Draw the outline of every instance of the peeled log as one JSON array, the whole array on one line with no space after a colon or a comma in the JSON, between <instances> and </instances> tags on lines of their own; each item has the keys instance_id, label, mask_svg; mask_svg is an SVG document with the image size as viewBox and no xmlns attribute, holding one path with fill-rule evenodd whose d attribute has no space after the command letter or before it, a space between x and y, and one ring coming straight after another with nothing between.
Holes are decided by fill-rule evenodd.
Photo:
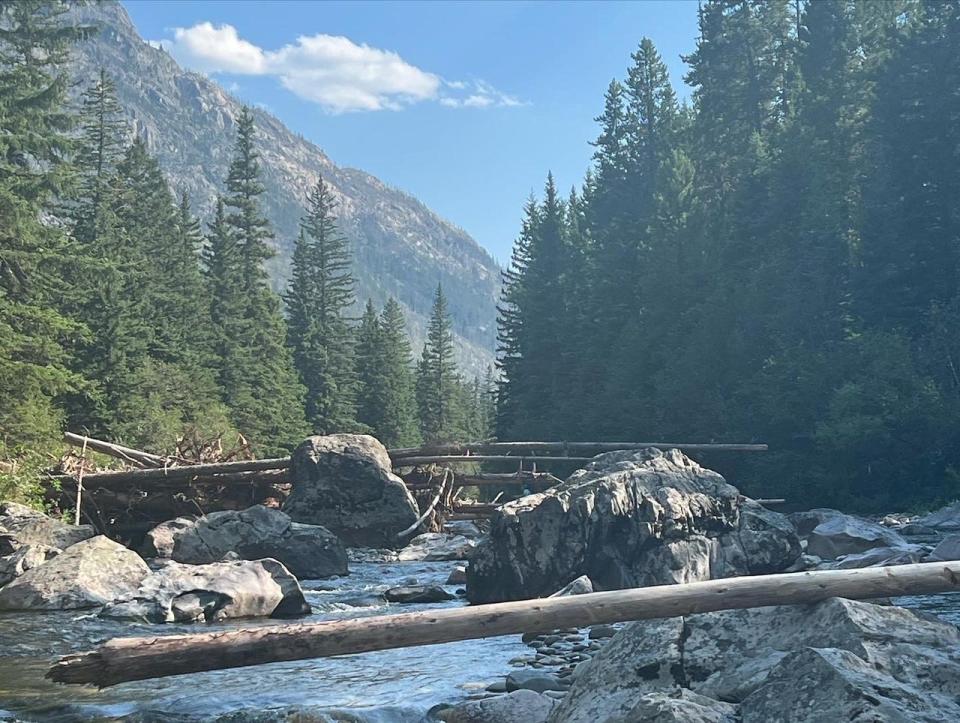
<instances>
[{"instance_id":1,"label":"peeled log","mask_svg":"<svg viewBox=\"0 0 960 723\"><path fill-rule=\"evenodd\" d=\"M58 682L110 686L123 682L205 671L480 638L643 619L672 617L721 610L791 604L808 604L832 597L858 599L960 591L960 561L875 568L821 571L734 578L587 594L571 597L538 599L338 621L183 635L111 639L94 651L64 657L49 670L46 676Z\"/></svg>"}]
</instances>

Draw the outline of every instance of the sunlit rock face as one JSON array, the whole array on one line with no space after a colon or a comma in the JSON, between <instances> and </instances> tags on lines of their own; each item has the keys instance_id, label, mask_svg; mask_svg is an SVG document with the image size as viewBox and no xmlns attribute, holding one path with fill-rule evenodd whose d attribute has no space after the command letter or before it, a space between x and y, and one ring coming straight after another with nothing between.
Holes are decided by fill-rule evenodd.
<instances>
[{"instance_id":1,"label":"sunlit rock face","mask_svg":"<svg viewBox=\"0 0 960 723\"><path fill-rule=\"evenodd\" d=\"M742 496L717 473L704 468L678 451L651 449L615 452L598 456L555 488L505 504L494 518L489 536L480 543L468 567L468 598L473 602L488 602L546 596L581 575L588 576L597 590L603 590L686 582L738 575L780 572L795 562L800 553L799 541L791 524L783 517Z\"/></svg>"}]
</instances>

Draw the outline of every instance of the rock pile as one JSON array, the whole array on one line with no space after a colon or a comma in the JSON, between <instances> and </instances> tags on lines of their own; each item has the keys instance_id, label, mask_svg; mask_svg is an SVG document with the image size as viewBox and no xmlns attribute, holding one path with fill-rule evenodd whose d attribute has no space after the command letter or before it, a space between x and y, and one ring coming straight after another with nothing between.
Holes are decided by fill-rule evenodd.
<instances>
[{"instance_id":1,"label":"rock pile","mask_svg":"<svg viewBox=\"0 0 960 723\"><path fill-rule=\"evenodd\" d=\"M892 721L950 721L960 719L960 656L957 652L960 634L955 626L900 608L833 598L811 606L778 607L710 613L666 620L635 622L624 627L593 659L576 669L569 692L547 718L552 723L594 723L620 721L739 721L753 723L780 720L801 723L835 720Z\"/></svg>"}]
</instances>

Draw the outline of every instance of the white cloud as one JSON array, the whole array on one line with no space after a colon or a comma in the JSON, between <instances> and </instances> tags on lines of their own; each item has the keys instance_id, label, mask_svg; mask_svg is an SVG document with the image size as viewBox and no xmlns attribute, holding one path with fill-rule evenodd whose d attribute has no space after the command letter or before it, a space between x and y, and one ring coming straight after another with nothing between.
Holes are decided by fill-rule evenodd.
<instances>
[{"instance_id":1,"label":"white cloud","mask_svg":"<svg viewBox=\"0 0 960 723\"><path fill-rule=\"evenodd\" d=\"M232 25L215 26L209 22L201 22L189 28L175 28L173 40L159 41L166 50L185 66L205 72L272 76L278 78L282 86L304 99L318 104L332 114L353 111L397 110L417 102L434 100L447 107L468 108L522 105L520 101L497 90L483 81L448 81L408 63L395 52L355 43L346 37L321 34L298 37L295 43L286 45L276 50L266 50L240 37Z\"/></svg>"},{"instance_id":2,"label":"white cloud","mask_svg":"<svg viewBox=\"0 0 960 723\"><path fill-rule=\"evenodd\" d=\"M266 72L267 60L262 49L251 43L240 38L235 28L229 25L215 26L208 22L202 22L190 28L174 28L174 41L163 46L180 61L195 69L207 72L225 72L250 75L260 75Z\"/></svg>"}]
</instances>

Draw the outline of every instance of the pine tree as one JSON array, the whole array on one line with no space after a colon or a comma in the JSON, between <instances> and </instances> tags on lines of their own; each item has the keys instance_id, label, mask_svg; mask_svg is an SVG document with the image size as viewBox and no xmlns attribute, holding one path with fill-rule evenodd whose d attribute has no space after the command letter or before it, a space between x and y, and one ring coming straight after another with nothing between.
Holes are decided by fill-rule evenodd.
<instances>
[{"instance_id":1,"label":"pine tree","mask_svg":"<svg viewBox=\"0 0 960 723\"><path fill-rule=\"evenodd\" d=\"M350 431L356 427L354 351L352 333L345 314L353 302L353 282L348 244L336 225L334 196L321 177L308 198L307 214L301 219L301 234L295 247L291 283L286 297L290 318L288 338L296 366L306 390L306 412L315 432L326 433Z\"/></svg>"},{"instance_id":2,"label":"pine tree","mask_svg":"<svg viewBox=\"0 0 960 723\"><path fill-rule=\"evenodd\" d=\"M77 388L80 379L69 371L65 344L80 330L57 310L59 295L68 292L66 270L69 251L61 229L44 221L42 212L50 210L54 194L64 194L69 180L69 168L65 160L71 145L68 133L74 119L63 107L68 78L64 68L70 43L84 36L88 29L65 26L60 16L67 9L64 3L27 0L0 4L0 212L0 399L0 459L23 454L29 447L50 441L56 435L62 416L54 401L60 394ZM13 489L10 494L29 494L30 489ZM0 488L8 481L0 479Z\"/></svg>"},{"instance_id":3,"label":"pine tree","mask_svg":"<svg viewBox=\"0 0 960 723\"><path fill-rule=\"evenodd\" d=\"M458 434L463 431L458 428L459 415L458 394L462 383L456 369L451 322L442 288L438 285L427 330L427 336L417 368L416 391L422 437L425 442L432 443L457 441Z\"/></svg>"},{"instance_id":4,"label":"pine tree","mask_svg":"<svg viewBox=\"0 0 960 723\"><path fill-rule=\"evenodd\" d=\"M221 245L235 247L236 259L225 260L215 273L225 273L225 279L240 286L227 292L234 299L241 294L237 304L221 304L222 298L213 297L212 317L227 316L225 326L230 333L222 339L218 368L222 394L234 423L261 451L274 452L292 446L305 432L303 408L303 388L299 382L290 352L285 343L286 326L280 311L279 298L269 287L263 263L273 255L268 243L272 236L267 219L261 215L259 198L265 190L260 178L259 155L255 147L255 133L252 113L245 106L237 119L237 136L226 184L228 193L223 204L229 211L223 221L223 228L228 232Z\"/></svg>"},{"instance_id":5,"label":"pine tree","mask_svg":"<svg viewBox=\"0 0 960 723\"><path fill-rule=\"evenodd\" d=\"M357 392L356 401L357 419L360 423L373 431L374 435L380 438L376 431L382 408L382 381L381 377L383 345L379 316L372 300L368 300L356 331L356 370Z\"/></svg>"},{"instance_id":6,"label":"pine tree","mask_svg":"<svg viewBox=\"0 0 960 723\"><path fill-rule=\"evenodd\" d=\"M109 179L124 152L124 137L125 126L122 111L116 98L115 84L102 67L97 78L82 95L79 122L82 132L77 156L74 161L79 177L79 184L76 207L71 211L74 228L74 237L82 243L90 244L95 242L95 227L107 194Z\"/></svg>"},{"instance_id":7,"label":"pine tree","mask_svg":"<svg viewBox=\"0 0 960 723\"><path fill-rule=\"evenodd\" d=\"M417 445L420 440L411 348L407 335L405 319L398 303L391 297L378 317L369 301L357 334L358 416L360 422L370 428L372 434L389 447Z\"/></svg>"}]
</instances>

